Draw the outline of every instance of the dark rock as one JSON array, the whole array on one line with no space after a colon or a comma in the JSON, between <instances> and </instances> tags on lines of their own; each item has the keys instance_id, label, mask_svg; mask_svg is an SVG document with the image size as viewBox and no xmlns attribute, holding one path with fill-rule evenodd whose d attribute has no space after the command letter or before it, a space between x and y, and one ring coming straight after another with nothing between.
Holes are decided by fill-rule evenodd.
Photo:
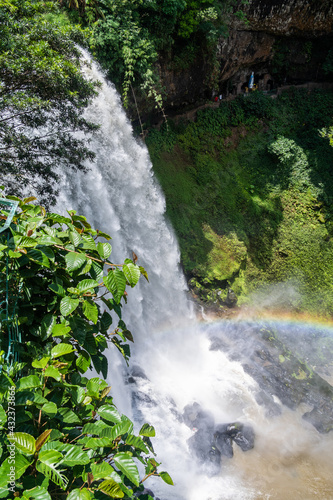
<instances>
[{"instance_id":1,"label":"dark rock","mask_svg":"<svg viewBox=\"0 0 333 500\"><path fill-rule=\"evenodd\" d=\"M194 429L209 431L213 436L214 426L214 419L211 413L203 410L199 404L195 402L191 405L186 405L183 412L183 420L186 425L191 429L196 428Z\"/></svg>"},{"instance_id":2,"label":"dark rock","mask_svg":"<svg viewBox=\"0 0 333 500\"><path fill-rule=\"evenodd\" d=\"M327 433L333 430L332 407L333 406L325 403L320 406L313 408L312 411L308 412L303 415L303 418L309 422L321 433Z\"/></svg>"},{"instance_id":3,"label":"dark rock","mask_svg":"<svg viewBox=\"0 0 333 500\"><path fill-rule=\"evenodd\" d=\"M221 455L218 449L214 445L212 441L212 434L208 431L204 429L199 429L188 441L189 447L193 452L201 464L202 463L206 463L208 462L219 465L221 461Z\"/></svg>"},{"instance_id":4,"label":"dark rock","mask_svg":"<svg viewBox=\"0 0 333 500\"><path fill-rule=\"evenodd\" d=\"M131 373L132 377L145 379L148 380L148 378L145 373L143 369L139 366L138 365L134 365L131 370Z\"/></svg>"},{"instance_id":5,"label":"dark rock","mask_svg":"<svg viewBox=\"0 0 333 500\"><path fill-rule=\"evenodd\" d=\"M231 458L233 455L232 440L244 451L248 451L254 447L254 441L255 435L253 430L251 426L243 424L239 422L227 424L221 424L216 427L214 435L216 447L218 448L221 454Z\"/></svg>"},{"instance_id":6,"label":"dark rock","mask_svg":"<svg viewBox=\"0 0 333 500\"><path fill-rule=\"evenodd\" d=\"M266 416L269 417L277 416L281 414L281 406L276 403L275 402L272 396L262 389L260 392L255 395L255 400L256 398L257 403L265 407L266 409Z\"/></svg>"},{"instance_id":7,"label":"dark rock","mask_svg":"<svg viewBox=\"0 0 333 500\"><path fill-rule=\"evenodd\" d=\"M253 430L251 426L235 423L237 424L232 424L232 428L233 438L234 442L244 451L248 451L254 447L254 441L255 435Z\"/></svg>"},{"instance_id":8,"label":"dark rock","mask_svg":"<svg viewBox=\"0 0 333 500\"><path fill-rule=\"evenodd\" d=\"M226 296L225 302L228 307L233 307L237 304L237 300L238 300L236 295L234 291L230 288L229 287L227 294L227 298Z\"/></svg>"},{"instance_id":9,"label":"dark rock","mask_svg":"<svg viewBox=\"0 0 333 500\"><path fill-rule=\"evenodd\" d=\"M157 498L155 498L155 496L152 490L148 489L149 488L144 488L143 491L139 491L134 494L134 496L139 498L143 500L147 500L149 497L149 496L155 499L156 500L160 500Z\"/></svg>"},{"instance_id":10,"label":"dark rock","mask_svg":"<svg viewBox=\"0 0 333 500\"><path fill-rule=\"evenodd\" d=\"M212 339L214 349L224 351L223 345L228 343L227 356L232 360L236 359L242 364L244 371L250 375L258 384L260 389L256 395L257 402L265 406L269 416L279 415L281 411L280 406L274 402L273 396L277 397L282 404L293 410L297 409L301 403L305 403L312 406L313 410L305 414L304 418L313 424L319 432L328 432L333 429L333 387L326 379L317 372L317 365L323 372L321 359L328 364L329 356L321 352L329 343L324 334L317 333L310 336L308 331L302 343L296 343L296 339L300 339L300 334L293 335L289 325L285 334L275 331L268 326L263 327L262 323L249 325L245 322L239 324L237 328L234 323L229 330L225 328L218 333L214 329L214 335ZM313 336L313 348L310 344Z\"/></svg>"},{"instance_id":11,"label":"dark rock","mask_svg":"<svg viewBox=\"0 0 333 500\"><path fill-rule=\"evenodd\" d=\"M136 406L141 403L148 407L155 407L157 406L157 402L153 400L150 396L141 391L134 391L132 394L132 398L134 406Z\"/></svg>"},{"instance_id":12,"label":"dark rock","mask_svg":"<svg viewBox=\"0 0 333 500\"><path fill-rule=\"evenodd\" d=\"M229 458L232 458L233 456L232 438L226 432L226 427L228 426L224 426L225 428L225 432L221 432L218 430L215 431L214 436L214 442L217 449L219 450L220 454Z\"/></svg>"}]
</instances>

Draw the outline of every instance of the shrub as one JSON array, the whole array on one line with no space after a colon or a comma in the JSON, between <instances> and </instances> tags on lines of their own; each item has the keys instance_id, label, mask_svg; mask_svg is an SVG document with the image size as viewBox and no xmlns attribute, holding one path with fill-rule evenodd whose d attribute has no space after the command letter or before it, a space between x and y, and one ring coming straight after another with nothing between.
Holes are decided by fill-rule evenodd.
<instances>
[{"instance_id":1,"label":"shrub","mask_svg":"<svg viewBox=\"0 0 333 500\"><path fill-rule=\"evenodd\" d=\"M133 432L133 422L118 411L110 394L111 388L105 380L108 370L108 361L105 353L110 345L117 348L128 362L130 354L128 342L134 340L121 317L122 307L127 295L126 288L135 286L141 275L147 277L146 271L128 258L121 265L110 262L111 249L108 235L91 227L85 217L69 211L67 217L45 212L43 207L32 205L33 198L22 200L13 198L19 212L14 215L10 228L0 233L0 271L3 278L0 290L1 355L0 392L0 441L1 447L0 498L15 498L46 500L65 498L69 500L82 500L116 498L147 498L142 484L149 476L158 475L169 484L173 482L166 472L158 472L150 438L155 435L154 428L148 424L143 425L137 436ZM1 217L6 222L9 218L8 205L0 197ZM145 472L141 479L136 462L142 463ZM89 368L104 377L86 376Z\"/></svg>"}]
</instances>

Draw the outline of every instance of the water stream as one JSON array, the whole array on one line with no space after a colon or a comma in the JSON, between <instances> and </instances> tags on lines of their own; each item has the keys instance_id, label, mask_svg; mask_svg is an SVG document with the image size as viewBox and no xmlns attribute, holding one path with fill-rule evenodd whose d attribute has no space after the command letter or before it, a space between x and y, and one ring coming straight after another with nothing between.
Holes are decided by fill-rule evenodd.
<instances>
[{"instance_id":1,"label":"water stream","mask_svg":"<svg viewBox=\"0 0 333 500\"><path fill-rule=\"evenodd\" d=\"M174 233L164 217L165 207L164 197L154 177L148 153L144 145L133 137L131 126L121 106L120 99L113 85L107 82L98 67L93 63L86 70L88 77L102 81L100 93L88 110L87 117L92 121L100 123L101 127L92 140L91 148L96 154L96 161L90 165L87 173L63 172L58 210L75 209L86 216L92 225L112 235L112 261L121 262L133 252L137 255L139 264L145 267L149 276L149 284L142 278L139 285L129 293L128 305L124 307L125 320L135 338L131 361L132 372L128 372L121 358L115 353L110 353L110 381L117 406L124 413L134 418L138 429L143 421L155 425L157 437L153 440L158 459L173 478L175 486L168 486L157 479L146 484L162 500L188 500L313 499L333 499L332 455L333 433L322 436L312 425L301 418L302 412L289 410L276 398L275 403L282 410L277 417L268 416L263 407L257 402L258 382L247 373L241 361L220 349L212 350L212 337L226 331L226 324L197 323L186 290L186 284L179 267L179 251ZM222 465L212 470L211 463L199 463L188 442L197 430L185 425L182 416L184 406L197 403L214 418L216 424L239 421L251 425L256 435L254 448L245 452L234 444L234 458L222 458Z\"/></svg>"}]
</instances>

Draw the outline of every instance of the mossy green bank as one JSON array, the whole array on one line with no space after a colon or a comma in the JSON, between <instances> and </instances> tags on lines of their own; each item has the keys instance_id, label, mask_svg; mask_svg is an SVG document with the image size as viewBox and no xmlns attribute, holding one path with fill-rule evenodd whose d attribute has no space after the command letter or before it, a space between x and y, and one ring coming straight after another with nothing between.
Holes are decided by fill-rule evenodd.
<instances>
[{"instance_id":1,"label":"mossy green bank","mask_svg":"<svg viewBox=\"0 0 333 500\"><path fill-rule=\"evenodd\" d=\"M253 291L260 291L265 298L272 292L271 285L279 286L279 300L274 304L322 315L333 315L333 177L332 173L333 149L321 129L332 126L333 93L321 90L310 91L293 88L274 99L259 92L220 103L219 107L208 107L197 112L196 122L169 121L168 127L150 130L147 141L154 169L166 196L167 214L179 239L182 264L193 291L201 299L223 307L229 286L238 295L238 303L248 302Z\"/></svg>"}]
</instances>

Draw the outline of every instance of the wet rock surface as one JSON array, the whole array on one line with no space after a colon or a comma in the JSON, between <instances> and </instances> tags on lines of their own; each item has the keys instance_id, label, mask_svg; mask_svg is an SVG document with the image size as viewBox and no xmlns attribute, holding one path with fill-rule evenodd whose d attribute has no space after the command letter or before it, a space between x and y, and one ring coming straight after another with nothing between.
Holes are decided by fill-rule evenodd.
<instances>
[{"instance_id":1,"label":"wet rock surface","mask_svg":"<svg viewBox=\"0 0 333 500\"><path fill-rule=\"evenodd\" d=\"M313 409L304 413L303 418L310 422L321 433L326 433L333 429L333 387L329 381L332 368L330 364L332 357L330 338L319 332L309 332L304 339L282 329L278 330L272 327L244 322L238 324L232 323L232 328L225 327L211 335L211 350L220 350L226 353L230 359L239 361L242 365L244 370L257 382L260 388L256 395L257 402L266 408L267 416L273 417L281 412L281 407L276 401L276 397L284 405L293 410L297 409L301 403L305 403ZM317 367L329 375L325 378L318 373Z\"/></svg>"},{"instance_id":2,"label":"wet rock surface","mask_svg":"<svg viewBox=\"0 0 333 500\"><path fill-rule=\"evenodd\" d=\"M188 441L189 447L193 452L200 463L207 464L211 464L211 473L218 473L221 464L223 460L222 457L233 458L233 441L245 452L253 448L255 437L254 432L251 426L238 422L222 424L215 424L214 419L211 413L203 409L197 402L185 406L183 414L183 422L195 432L193 436Z\"/></svg>"}]
</instances>

